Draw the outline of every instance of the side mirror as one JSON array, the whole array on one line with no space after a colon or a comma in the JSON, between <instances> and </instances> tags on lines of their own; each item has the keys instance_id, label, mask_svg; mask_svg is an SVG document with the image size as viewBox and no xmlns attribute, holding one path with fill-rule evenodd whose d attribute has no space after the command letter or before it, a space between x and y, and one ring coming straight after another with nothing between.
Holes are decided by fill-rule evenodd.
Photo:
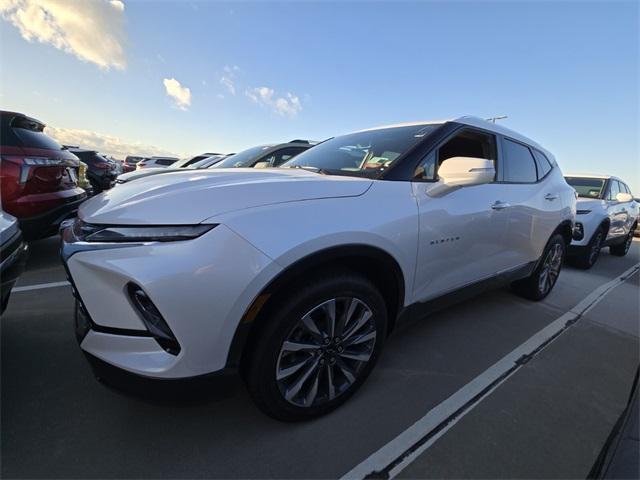
<instances>
[{"instance_id":1,"label":"side mirror","mask_svg":"<svg viewBox=\"0 0 640 480\"><path fill-rule=\"evenodd\" d=\"M469 157L454 157L444 160L438 170L438 175L441 180L426 192L431 196L441 196L459 188L491 183L495 177L495 170L493 161L481 158Z\"/></svg>"},{"instance_id":2,"label":"side mirror","mask_svg":"<svg viewBox=\"0 0 640 480\"><path fill-rule=\"evenodd\" d=\"M632 195L628 193L621 192L616 195L616 201L619 202L624 203L632 201L633 199Z\"/></svg>"}]
</instances>

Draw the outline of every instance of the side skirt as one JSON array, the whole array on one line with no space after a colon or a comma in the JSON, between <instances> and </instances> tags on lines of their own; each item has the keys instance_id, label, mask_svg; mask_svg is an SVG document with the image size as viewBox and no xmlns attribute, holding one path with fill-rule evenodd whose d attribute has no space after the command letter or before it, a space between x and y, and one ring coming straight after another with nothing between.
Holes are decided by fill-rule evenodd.
<instances>
[{"instance_id":1,"label":"side skirt","mask_svg":"<svg viewBox=\"0 0 640 480\"><path fill-rule=\"evenodd\" d=\"M409 323L412 321L420 320L436 312L477 296L485 291L497 289L506 286L513 282L527 277L533 272L539 262L537 260L528 263L520 267L500 273L492 277L478 281L424 302L418 302L404 308L400 313L398 317L398 324L403 323Z\"/></svg>"}]
</instances>

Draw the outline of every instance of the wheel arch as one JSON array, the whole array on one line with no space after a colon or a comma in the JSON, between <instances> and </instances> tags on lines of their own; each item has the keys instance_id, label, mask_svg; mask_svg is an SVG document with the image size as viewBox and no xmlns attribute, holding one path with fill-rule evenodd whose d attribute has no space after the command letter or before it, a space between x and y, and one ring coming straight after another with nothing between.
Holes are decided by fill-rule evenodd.
<instances>
[{"instance_id":1,"label":"wheel arch","mask_svg":"<svg viewBox=\"0 0 640 480\"><path fill-rule=\"evenodd\" d=\"M573 223L569 220L564 220L559 224L549 237L550 238L555 235L558 234L562 235L565 241L565 245L568 247L572 241L573 235ZM546 243L545 246L546 249Z\"/></svg>"},{"instance_id":2,"label":"wheel arch","mask_svg":"<svg viewBox=\"0 0 640 480\"><path fill-rule=\"evenodd\" d=\"M327 248L308 255L298 260L274 277L260 292L245 311L235 332L229 351L226 364L226 368L239 368L243 365L247 352L251 351L251 345L264 322L268 321L268 309L277 299L277 292L281 291L289 285L299 284L302 278L333 268L346 268L367 277L380 291L385 300L388 316L388 334L394 328L396 318L404 305L405 291L405 279L399 263L391 254L381 248L363 244L351 244Z\"/></svg>"}]
</instances>

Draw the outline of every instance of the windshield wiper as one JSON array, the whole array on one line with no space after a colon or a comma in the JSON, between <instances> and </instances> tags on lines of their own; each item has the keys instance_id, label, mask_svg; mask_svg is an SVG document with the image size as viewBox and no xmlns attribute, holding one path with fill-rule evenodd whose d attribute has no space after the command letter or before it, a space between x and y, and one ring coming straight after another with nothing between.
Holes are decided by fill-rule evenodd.
<instances>
[{"instance_id":1,"label":"windshield wiper","mask_svg":"<svg viewBox=\"0 0 640 480\"><path fill-rule=\"evenodd\" d=\"M302 169L309 171L320 174L327 175L329 174L328 171L322 169L317 167L306 165L292 165L285 168L289 168Z\"/></svg>"}]
</instances>

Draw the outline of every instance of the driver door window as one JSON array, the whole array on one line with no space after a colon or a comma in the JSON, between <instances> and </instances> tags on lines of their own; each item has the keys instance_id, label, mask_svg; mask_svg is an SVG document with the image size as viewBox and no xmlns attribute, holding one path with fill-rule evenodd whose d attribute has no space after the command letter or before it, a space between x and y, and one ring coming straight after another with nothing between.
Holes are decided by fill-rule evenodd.
<instances>
[{"instance_id":1,"label":"driver door window","mask_svg":"<svg viewBox=\"0 0 640 480\"><path fill-rule=\"evenodd\" d=\"M470 129L466 129L461 132L456 134L437 149L429 153L415 171L414 176L414 180L432 181L437 180L437 171L440 165L447 159L459 156L466 157L483 158L493 161L495 168L496 152L496 141L494 136Z\"/></svg>"}]
</instances>

